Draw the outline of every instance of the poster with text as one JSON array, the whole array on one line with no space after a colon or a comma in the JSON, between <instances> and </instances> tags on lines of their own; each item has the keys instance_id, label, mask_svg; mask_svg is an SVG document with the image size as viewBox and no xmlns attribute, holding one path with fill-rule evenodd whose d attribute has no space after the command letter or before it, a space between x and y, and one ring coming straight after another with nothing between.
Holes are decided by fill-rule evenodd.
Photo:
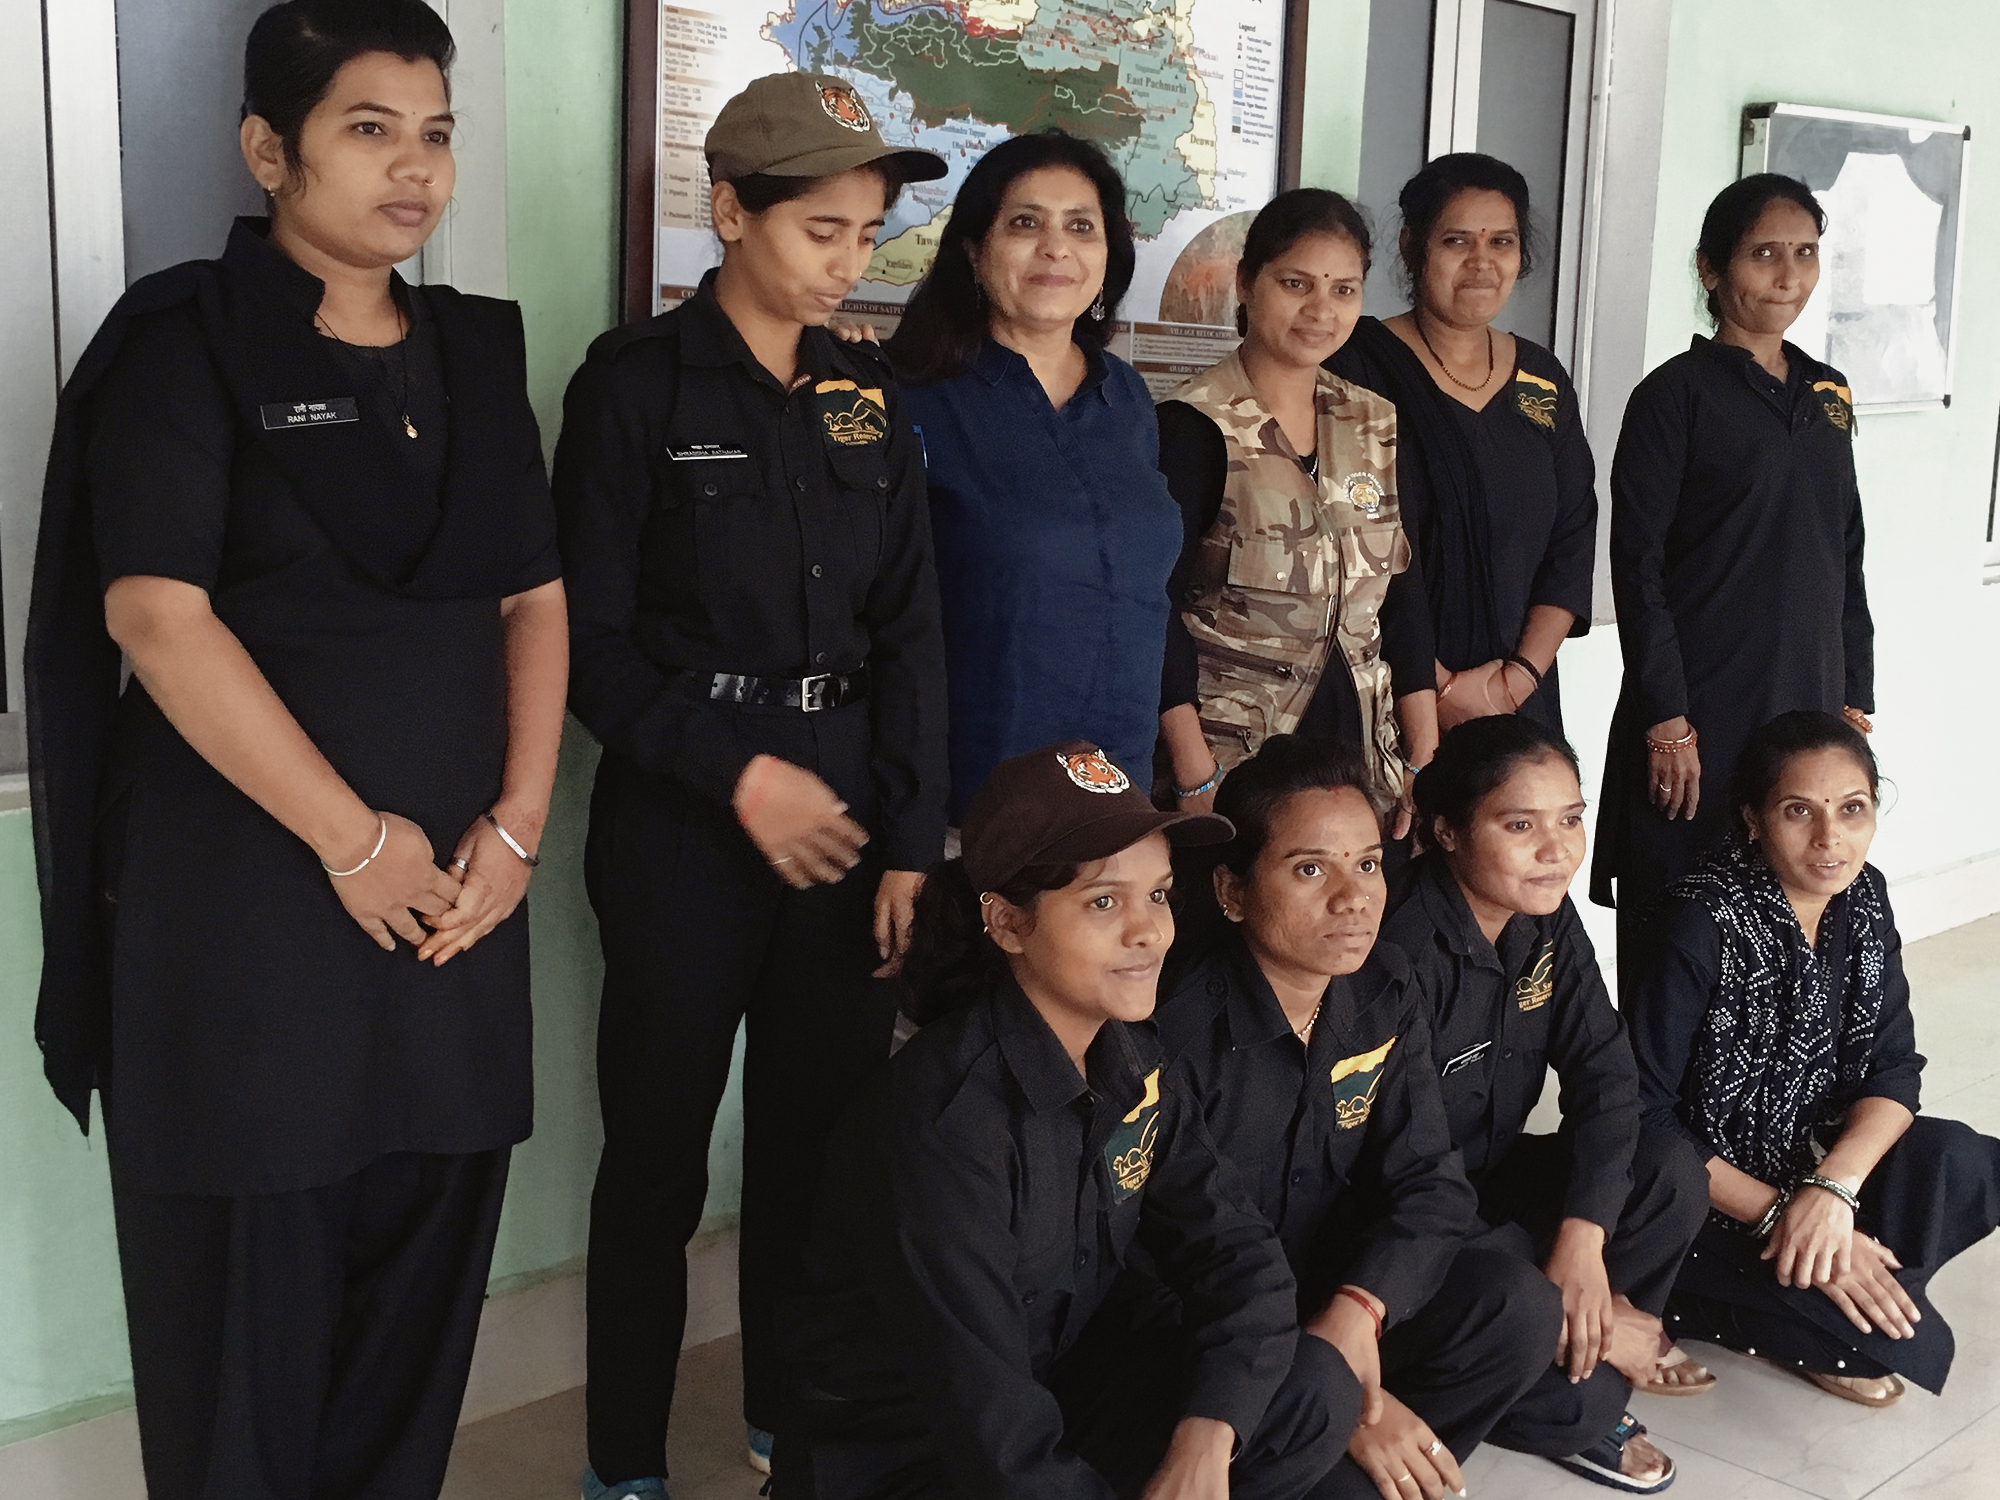
<instances>
[{"instance_id":1,"label":"poster with text","mask_svg":"<svg viewBox=\"0 0 2000 1500\"><path fill-rule=\"evenodd\" d=\"M1158 395L1235 347L1233 273L1249 218L1278 190L1286 0L791 0L711 0L695 5L659 3L654 265L655 310L674 306L721 256L708 219L709 186L701 145L718 109L753 77L796 69L842 77L865 99L886 141L936 151L950 163L946 177L906 188L885 224L874 258L843 311L887 335L930 262L959 186L980 154L1011 135L1057 125L1098 142L1124 177L1137 240L1137 268L1113 349L1136 364Z\"/></svg>"}]
</instances>

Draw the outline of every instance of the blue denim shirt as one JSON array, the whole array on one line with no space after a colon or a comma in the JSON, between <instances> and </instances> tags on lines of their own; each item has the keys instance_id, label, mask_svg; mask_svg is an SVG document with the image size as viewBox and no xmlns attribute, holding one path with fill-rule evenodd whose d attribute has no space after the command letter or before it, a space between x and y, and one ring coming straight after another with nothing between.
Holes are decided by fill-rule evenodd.
<instances>
[{"instance_id":1,"label":"blue denim shirt","mask_svg":"<svg viewBox=\"0 0 2000 1500\"><path fill-rule=\"evenodd\" d=\"M949 686L952 822L961 822L972 795L999 761L1066 738L1092 739L1143 786L1150 784L1170 602L1166 588L1183 540L1180 513L1158 469L1157 425L1149 392L1137 371L1111 354L1091 354L1085 382L1060 411L1054 408L1024 357L988 339L970 372L938 383L903 386L904 403L923 440L942 603Z\"/></svg>"}]
</instances>

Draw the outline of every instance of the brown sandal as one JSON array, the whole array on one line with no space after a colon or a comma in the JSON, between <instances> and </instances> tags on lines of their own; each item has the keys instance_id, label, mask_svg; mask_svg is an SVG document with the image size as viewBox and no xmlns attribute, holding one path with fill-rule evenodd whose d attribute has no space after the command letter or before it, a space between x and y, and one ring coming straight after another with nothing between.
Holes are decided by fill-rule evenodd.
<instances>
[{"instance_id":1,"label":"brown sandal","mask_svg":"<svg viewBox=\"0 0 2000 1500\"><path fill-rule=\"evenodd\" d=\"M1676 1344L1658 1359L1658 1369L1661 1373L1690 1365L1699 1378L1684 1380L1667 1380L1656 1378L1634 1384L1635 1391L1657 1396L1684 1397L1706 1393L1716 1386L1716 1378L1711 1371L1696 1363Z\"/></svg>"},{"instance_id":2,"label":"brown sandal","mask_svg":"<svg viewBox=\"0 0 2000 1500\"><path fill-rule=\"evenodd\" d=\"M1906 1388L1900 1378L1892 1374L1886 1377L1855 1377L1832 1375L1803 1370L1794 1371L1824 1391L1841 1399L1873 1409L1882 1409L1897 1403L1905 1393ZM1857 1388L1856 1382L1867 1379L1871 1384L1885 1378L1888 1386L1878 1395L1868 1395Z\"/></svg>"}]
</instances>

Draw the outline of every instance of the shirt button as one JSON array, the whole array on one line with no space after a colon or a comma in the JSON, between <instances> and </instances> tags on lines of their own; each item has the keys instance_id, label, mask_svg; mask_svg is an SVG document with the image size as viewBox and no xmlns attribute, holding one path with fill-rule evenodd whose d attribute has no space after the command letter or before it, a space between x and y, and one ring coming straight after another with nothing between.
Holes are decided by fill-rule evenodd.
<instances>
[{"instance_id":1,"label":"shirt button","mask_svg":"<svg viewBox=\"0 0 2000 1500\"><path fill-rule=\"evenodd\" d=\"M823 651L816 654L814 658L815 664L824 665L828 660L828 653Z\"/></svg>"},{"instance_id":2,"label":"shirt button","mask_svg":"<svg viewBox=\"0 0 2000 1500\"><path fill-rule=\"evenodd\" d=\"M811 577L817 579L823 577L823 569L821 565L811 565L810 572Z\"/></svg>"},{"instance_id":3,"label":"shirt button","mask_svg":"<svg viewBox=\"0 0 2000 1500\"><path fill-rule=\"evenodd\" d=\"M878 477L875 482L875 485L878 490L886 490L889 486L889 480L885 477Z\"/></svg>"},{"instance_id":4,"label":"shirt button","mask_svg":"<svg viewBox=\"0 0 2000 1500\"><path fill-rule=\"evenodd\" d=\"M1081 1268L1087 1265L1089 1258L1089 1252L1086 1250L1079 1250L1077 1257L1077 1266Z\"/></svg>"},{"instance_id":5,"label":"shirt button","mask_svg":"<svg viewBox=\"0 0 2000 1500\"><path fill-rule=\"evenodd\" d=\"M1515 1054L1514 1049L1509 1048L1503 1050L1503 1058L1508 1059L1512 1059Z\"/></svg>"},{"instance_id":6,"label":"shirt button","mask_svg":"<svg viewBox=\"0 0 2000 1500\"><path fill-rule=\"evenodd\" d=\"M807 480L802 476L795 479L795 488L802 492L806 490L807 486Z\"/></svg>"},{"instance_id":7,"label":"shirt button","mask_svg":"<svg viewBox=\"0 0 2000 1500\"><path fill-rule=\"evenodd\" d=\"M715 496L718 492L718 487L715 482L711 481L704 484L703 489L704 496Z\"/></svg>"},{"instance_id":8,"label":"shirt button","mask_svg":"<svg viewBox=\"0 0 2000 1500\"><path fill-rule=\"evenodd\" d=\"M1297 1185L1302 1182L1305 1174L1301 1171L1296 1171L1291 1174L1290 1181L1292 1185Z\"/></svg>"}]
</instances>

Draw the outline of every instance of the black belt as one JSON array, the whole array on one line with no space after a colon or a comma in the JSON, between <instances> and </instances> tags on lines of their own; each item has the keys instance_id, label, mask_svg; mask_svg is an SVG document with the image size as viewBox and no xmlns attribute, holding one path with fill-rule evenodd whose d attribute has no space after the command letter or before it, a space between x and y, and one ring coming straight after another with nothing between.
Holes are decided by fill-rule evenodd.
<instances>
[{"instance_id":1,"label":"black belt","mask_svg":"<svg viewBox=\"0 0 2000 1500\"><path fill-rule=\"evenodd\" d=\"M870 673L865 663L851 672L820 674L799 679L722 673L689 675L697 685L705 683L706 696L712 700L754 706L786 707L809 713L842 707L867 698Z\"/></svg>"}]
</instances>

